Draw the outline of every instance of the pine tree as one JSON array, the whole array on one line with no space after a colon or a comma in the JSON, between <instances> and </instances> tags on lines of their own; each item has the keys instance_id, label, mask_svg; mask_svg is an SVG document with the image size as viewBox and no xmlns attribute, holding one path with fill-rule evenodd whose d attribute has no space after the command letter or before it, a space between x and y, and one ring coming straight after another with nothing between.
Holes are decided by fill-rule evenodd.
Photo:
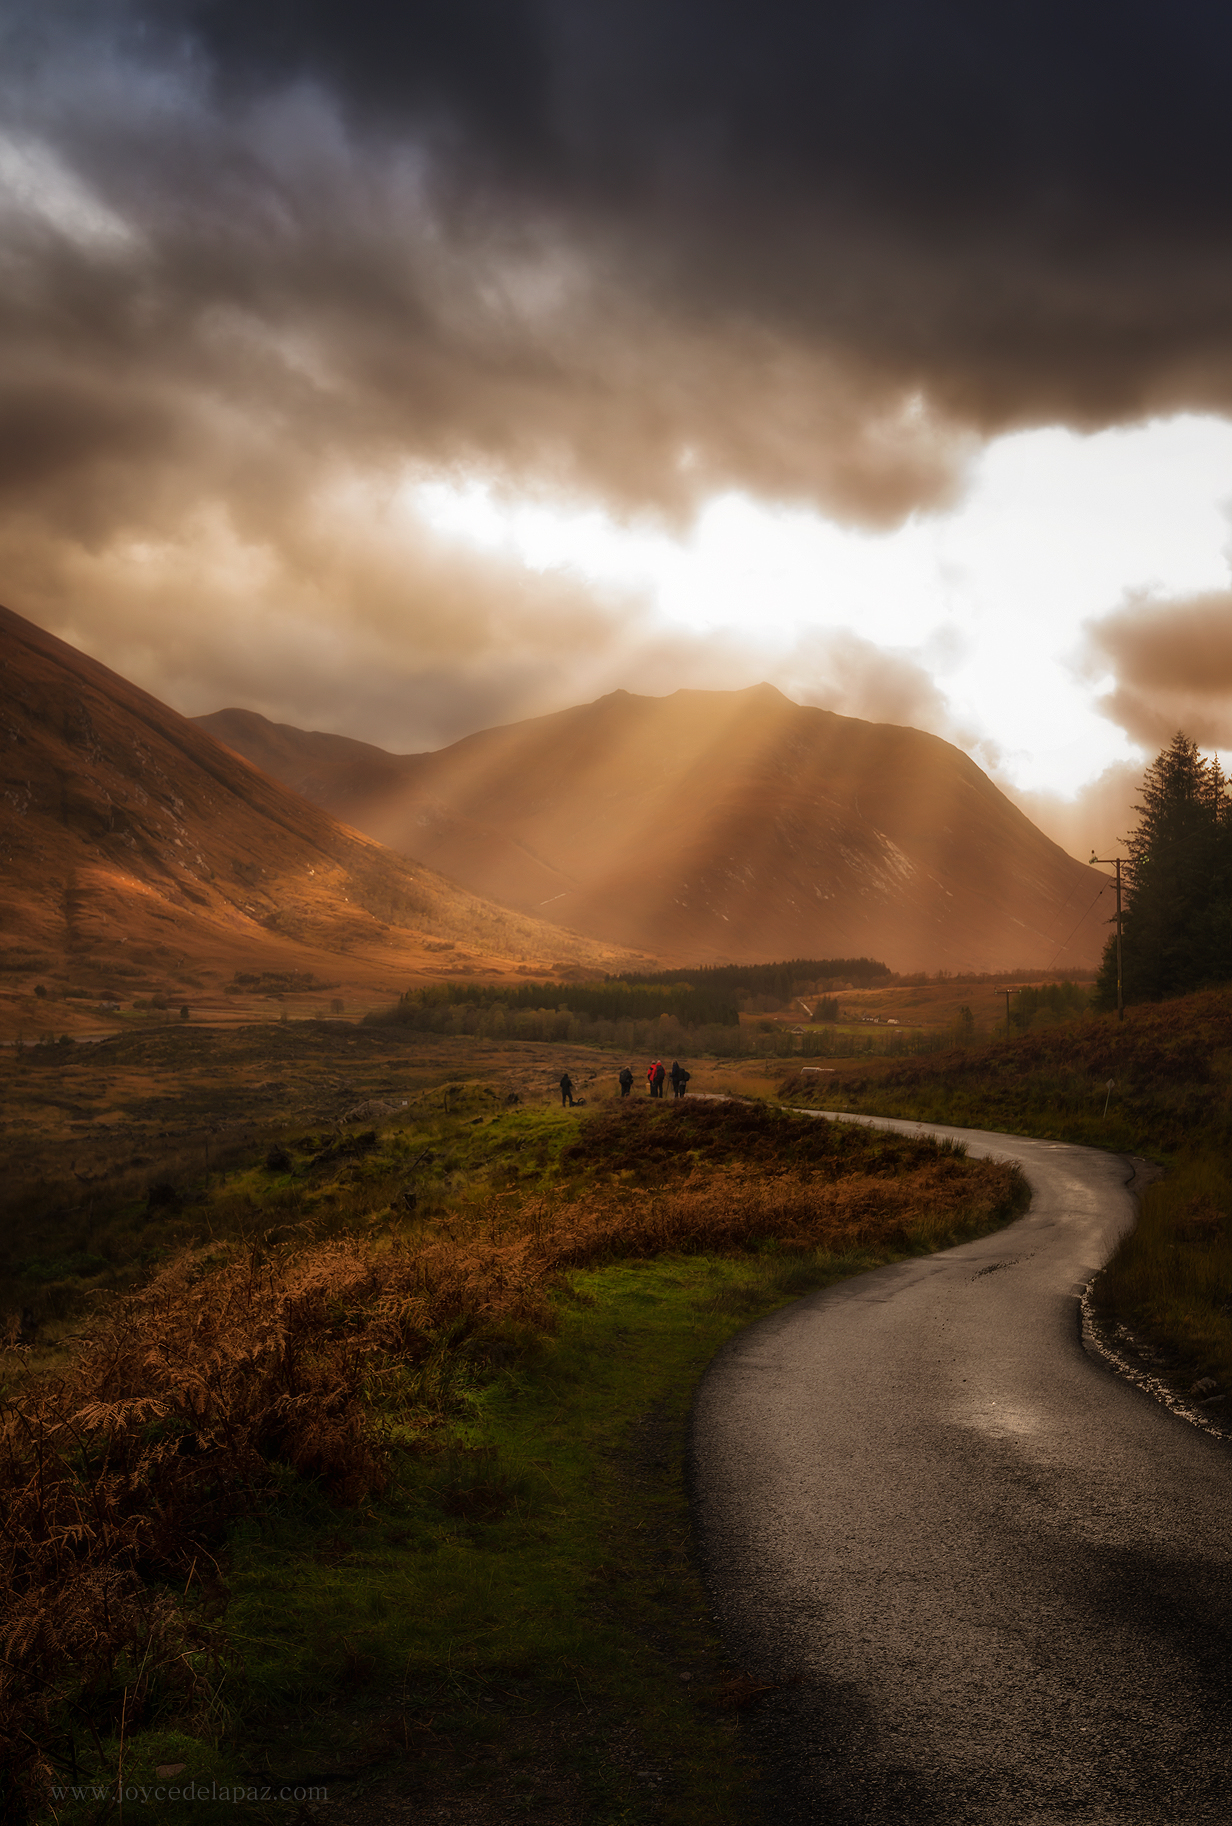
<instances>
[{"instance_id":1,"label":"pine tree","mask_svg":"<svg viewBox=\"0 0 1232 1826\"><path fill-rule=\"evenodd\" d=\"M1123 871L1129 891L1123 921L1125 994L1127 1002L1157 999L1232 978L1232 815L1227 786L1218 762L1207 762L1184 734L1179 732L1144 775L1138 826L1127 842L1129 854ZM1115 938L1109 940L1094 998L1097 1007L1115 1006Z\"/></svg>"}]
</instances>

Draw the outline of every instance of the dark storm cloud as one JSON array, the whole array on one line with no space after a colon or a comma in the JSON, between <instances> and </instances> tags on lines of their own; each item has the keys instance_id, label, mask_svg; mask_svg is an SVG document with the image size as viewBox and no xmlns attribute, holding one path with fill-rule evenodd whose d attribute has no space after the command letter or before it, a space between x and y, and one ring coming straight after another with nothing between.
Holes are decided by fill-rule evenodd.
<instances>
[{"instance_id":1,"label":"dark storm cloud","mask_svg":"<svg viewBox=\"0 0 1232 1826\"><path fill-rule=\"evenodd\" d=\"M1091 421L1175 397L1228 396L1230 268L1224 231L1232 192L1232 15L1208 4L976 4L974 0L866 0L862 5L718 0L483 0L417 5L319 0L254 7L241 0L198 0L183 16L214 65L220 95L307 76L335 94L361 132L423 132L442 148L464 193L559 211L573 223L602 224L645 285L712 319L736 311L791 338L817 338L867 362L883 380L918 386L984 425L1056 412Z\"/></svg>"},{"instance_id":2,"label":"dark storm cloud","mask_svg":"<svg viewBox=\"0 0 1232 1826\"><path fill-rule=\"evenodd\" d=\"M1092 642L1113 663L1122 682L1149 689L1221 696L1232 694L1232 594L1222 590L1179 601L1140 600L1089 625Z\"/></svg>"},{"instance_id":3,"label":"dark storm cloud","mask_svg":"<svg viewBox=\"0 0 1232 1826\"><path fill-rule=\"evenodd\" d=\"M183 426L185 397L219 392L338 445L491 462L622 500L680 507L725 484L818 500L844 514L883 520L943 499L962 474L963 432L1059 418L1089 425L1172 405L1222 405L1232 398L1232 256L1224 229L1232 199L1232 17L1208 5L742 4L721 0L215 0L76 6L61 1L7 24L5 120L55 150L135 236L130 245L22 246L25 279L3 325L14 368L31 352L94 361L133 402L134 430L158 454L167 412ZM110 411L95 374L80 393L83 459Z\"/></svg>"},{"instance_id":4,"label":"dark storm cloud","mask_svg":"<svg viewBox=\"0 0 1232 1826\"><path fill-rule=\"evenodd\" d=\"M1175 216L1178 186L1195 218L1225 194L1216 172L1232 143L1224 100L1232 27L1223 10L1204 4L1004 3L992 9L969 0L866 0L859 7L817 0L530 0L265 0L187 0L178 17L213 59L221 81L267 86L304 74L335 90L360 122L394 126L434 122L506 174L531 185L640 198L673 177L693 194L764 186L782 201L845 193L906 218L924 212L930 225L1037 202L1054 190L1073 207Z\"/></svg>"},{"instance_id":5,"label":"dark storm cloud","mask_svg":"<svg viewBox=\"0 0 1232 1826\"><path fill-rule=\"evenodd\" d=\"M51 0L0 12L0 571L10 603L133 663L152 690L235 679L261 656L260 698L292 721L316 714L318 684L376 665L385 740L402 701L430 706L441 730L586 694L583 650L613 667L651 638L633 611L504 561L445 560L412 514L393 532L384 511L410 473L487 474L523 490L678 516L730 486L881 525L954 498L977 438L1002 427L1058 419L1092 425L1169 407L1232 405L1232 109L1232 19L1210 5L744 4L707 0ZM836 655L854 698L924 720L943 716L910 667L865 690L860 665Z\"/></svg>"},{"instance_id":6,"label":"dark storm cloud","mask_svg":"<svg viewBox=\"0 0 1232 1826\"><path fill-rule=\"evenodd\" d=\"M1132 601L1117 611L1087 625L1089 671L1111 670L1115 681L1112 691L1099 701L1100 708L1136 741L1153 750L1165 745L1179 728L1204 747L1225 747L1232 743L1232 593L1220 591L1171 602L1148 598Z\"/></svg>"}]
</instances>

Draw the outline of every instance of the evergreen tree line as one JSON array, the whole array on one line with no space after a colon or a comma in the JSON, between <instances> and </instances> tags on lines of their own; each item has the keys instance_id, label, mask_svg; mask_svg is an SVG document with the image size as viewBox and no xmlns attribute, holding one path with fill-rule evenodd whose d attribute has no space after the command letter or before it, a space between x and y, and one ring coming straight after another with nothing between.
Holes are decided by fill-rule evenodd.
<instances>
[{"instance_id":1,"label":"evergreen tree line","mask_svg":"<svg viewBox=\"0 0 1232 1826\"><path fill-rule=\"evenodd\" d=\"M1232 796L1218 761L1202 758L1195 743L1180 732L1145 772L1137 827L1127 841L1128 854L1121 873L1128 890L1123 910L1123 969L1125 1002L1157 1000L1232 980ZM1092 1001L1096 1008L1116 1007L1116 932L1108 938Z\"/></svg>"},{"instance_id":2,"label":"evergreen tree line","mask_svg":"<svg viewBox=\"0 0 1232 1826\"><path fill-rule=\"evenodd\" d=\"M416 991L388 1010L363 1016L366 1026L402 1025L443 1036L593 1045L618 1050L629 1059L714 1056L833 1058L915 1055L944 1049L953 1043L947 1034L876 1028L855 1032L828 1024L803 1025L801 1032L782 1022L685 1026L668 1012L649 1019L604 1019L564 1007L510 1007L499 1001L438 994L434 985L422 1001Z\"/></svg>"},{"instance_id":3,"label":"evergreen tree line","mask_svg":"<svg viewBox=\"0 0 1232 1826\"><path fill-rule=\"evenodd\" d=\"M503 1009L507 1014L564 1012L599 1021L648 1021L670 1015L685 1029L714 1026L733 1027L739 1024L739 1010L729 991L707 984L696 986L690 981L664 983L607 978L602 982L585 984L531 983L518 985L445 983L409 990L401 999L394 1017L409 1024L431 1026L434 1012L454 1007L471 1007L482 1010Z\"/></svg>"},{"instance_id":4,"label":"evergreen tree line","mask_svg":"<svg viewBox=\"0 0 1232 1826\"><path fill-rule=\"evenodd\" d=\"M401 998L394 1019L434 1029L445 1010L462 1007L485 1011L503 1010L509 1016L565 1012L586 1019L607 1022L647 1022L669 1015L684 1029L738 1026L740 1001L759 996L786 1003L817 981L872 981L891 976L887 965L865 958L848 959L799 959L751 966L702 966L692 969L604 977L603 982L498 984L441 983L410 990ZM818 1018L838 1019L836 1002L831 1013L821 1013Z\"/></svg>"},{"instance_id":5,"label":"evergreen tree line","mask_svg":"<svg viewBox=\"0 0 1232 1826\"><path fill-rule=\"evenodd\" d=\"M887 964L864 957L853 958L797 959L762 964L702 966L643 973L624 973L604 980L639 985L689 985L700 991L724 992L729 1001L738 995L768 996L787 1003L803 990L818 984L850 982L861 986L892 975Z\"/></svg>"}]
</instances>

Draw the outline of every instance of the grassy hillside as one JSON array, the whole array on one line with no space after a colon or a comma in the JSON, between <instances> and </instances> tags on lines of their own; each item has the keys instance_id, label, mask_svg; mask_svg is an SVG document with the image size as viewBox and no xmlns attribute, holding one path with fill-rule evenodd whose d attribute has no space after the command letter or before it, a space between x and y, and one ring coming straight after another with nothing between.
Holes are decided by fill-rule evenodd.
<instances>
[{"instance_id":1,"label":"grassy hillside","mask_svg":"<svg viewBox=\"0 0 1232 1826\"><path fill-rule=\"evenodd\" d=\"M461 976L515 977L521 971L601 974L639 961L631 955L498 905L363 837L226 750L186 719L80 652L0 607L0 931L0 1036L94 1032L111 1025L113 1008L229 1019L226 994L278 984L325 1001L388 999L397 984Z\"/></svg>"},{"instance_id":2,"label":"grassy hillside","mask_svg":"<svg viewBox=\"0 0 1232 1826\"><path fill-rule=\"evenodd\" d=\"M9 1212L0 1235L0 1299L7 1327L0 1465L6 1511L6 1817L98 1822L123 1782L129 1822L227 1819L239 1789L259 1820L307 1820L324 1789L333 1819L362 1826L384 1809L467 1806L478 1820L752 1822L760 1815L735 1723L760 1689L723 1657L692 1560L681 1457L691 1392L718 1345L753 1317L835 1278L1002 1223L1022 1206L1015 1176L928 1141L804 1122L765 1097L1030 1133L1149 1154L1169 1169L1100 1285L1105 1309L1151 1343L1176 1385L1232 1388L1232 1184L1225 1166L1232 1119L1232 995L1213 993L924 1057L805 1064L695 1062L694 1087L739 1091L742 1104L619 1102L613 1055L578 1045L430 1035L403 1027L286 1021L245 1029L135 1028L101 1048L45 1046L0 1056ZM562 1112L553 1085L566 1066L586 1104ZM204 1802L169 1790L204 1783L228 1797Z\"/></svg>"},{"instance_id":3,"label":"grassy hillside","mask_svg":"<svg viewBox=\"0 0 1232 1826\"><path fill-rule=\"evenodd\" d=\"M94 1258L60 1207L8 1234L10 1329L0 1439L4 1508L6 1817L99 1821L122 1785L126 1822L227 1819L239 1788L258 1819L305 1819L308 1790L328 1790L330 1818L362 1820L369 1805L467 1804L483 1819L705 1822L756 1818L755 1787L733 1727L760 1689L722 1659L690 1553L682 1439L692 1388L719 1343L755 1315L844 1274L996 1226L1022 1207L1017 1174L942 1145L814 1124L762 1104L612 1102L609 1061L568 1059L588 1107L566 1112L543 1101L543 1051L513 1089L516 1054L489 1051L478 1075L381 1032L264 1030L282 1055L276 1112L210 1158L170 1132L170 1102L204 1094L205 1068L186 1035L129 1038L113 1101L162 1125L169 1158L125 1161L76 1195L77 1223L107 1226ZM63 1090L9 1060L30 1131ZM233 1099L251 1095L263 1038L229 1035ZM403 1097L363 1097L326 1121L325 1110L387 1078L399 1043ZM206 1803L168 1790L204 1783L228 1794ZM315 1091L314 1124L290 1107Z\"/></svg>"}]
</instances>

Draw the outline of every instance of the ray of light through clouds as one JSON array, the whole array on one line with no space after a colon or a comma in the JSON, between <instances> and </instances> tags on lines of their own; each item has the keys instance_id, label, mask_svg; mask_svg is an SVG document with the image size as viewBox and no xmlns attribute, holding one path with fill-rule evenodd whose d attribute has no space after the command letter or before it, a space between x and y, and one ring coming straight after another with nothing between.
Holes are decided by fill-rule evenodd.
<instances>
[{"instance_id":1,"label":"ray of light through clouds","mask_svg":"<svg viewBox=\"0 0 1232 1826\"><path fill-rule=\"evenodd\" d=\"M1207 745L1232 744L1232 605L1227 556L1232 489L1231 18L1194 0L1150 0L1130 14L1110 0L1012 0L979 13L955 0L817 0L453 0L446 6L344 0L52 0L0 11L0 598L191 714L239 703L277 719L413 750L622 688L650 693L772 682L803 703L926 728L964 747L1076 854L1123 833L1143 759L1181 723Z\"/></svg>"},{"instance_id":2,"label":"ray of light through clouds","mask_svg":"<svg viewBox=\"0 0 1232 1826\"><path fill-rule=\"evenodd\" d=\"M927 679L913 707L918 724L958 741L1012 788L1069 797L1117 763L1140 764L1142 753L1100 708L1112 681L1082 638L1083 625L1136 594L1182 595L1225 586L1232 482L1232 424L1212 417L1186 417L1087 436L1054 427L995 440L975 463L965 495L948 514L917 515L886 533L851 528L806 509L780 509L734 493L707 502L683 537L661 527L621 523L593 508L575 511L510 498L476 480L419 482L412 490L417 511L439 530L538 571L563 570L591 582L621 586L650 602L661 630L722 639L725 664L766 676L798 699L861 714L894 717L896 685L878 665L876 654L895 655ZM847 636L871 648L860 678L853 678Z\"/></svg>"}]
</instances>

